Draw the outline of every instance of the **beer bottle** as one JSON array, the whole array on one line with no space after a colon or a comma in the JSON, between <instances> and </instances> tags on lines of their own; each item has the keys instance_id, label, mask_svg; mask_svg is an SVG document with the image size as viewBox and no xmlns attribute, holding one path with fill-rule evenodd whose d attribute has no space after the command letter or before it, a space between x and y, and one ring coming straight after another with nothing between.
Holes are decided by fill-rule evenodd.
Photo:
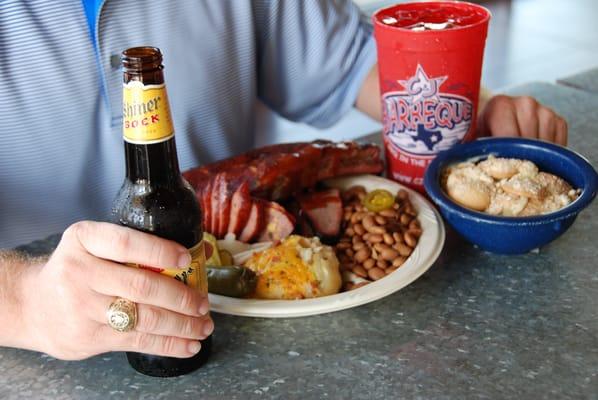
<instances>
[{"instance_id":1,"label":"beer bottle","mask_svg":"<svg viewBox=\"0 0 598 400\"><path fill-rule=\"evenodd\" d=\"M162 54L157 47L137 47L124 50L121 58L124 72L123 101L123 131L126 166L126 176L114 202L112 212L113 222L177 242L190 250L193 261L187 269L167 269L159 271L207 293L207 279L205 267L205 258L202 240L202 214L193 190L180 174L175 143L174 130L163 76ZM144 374L163 377L182 375L198 369L207 359L211 351L211 336L201 342L201 352L190 358L165 357L129 352L127 358L132 367ZM132 265L136 267L157 271L150 266Z\"/></svg>"}]
</instances>

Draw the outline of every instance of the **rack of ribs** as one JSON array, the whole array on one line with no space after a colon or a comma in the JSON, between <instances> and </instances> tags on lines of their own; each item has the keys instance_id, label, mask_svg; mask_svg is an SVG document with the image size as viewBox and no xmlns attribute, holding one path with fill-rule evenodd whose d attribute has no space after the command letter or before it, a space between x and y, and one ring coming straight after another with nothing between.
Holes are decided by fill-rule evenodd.
<instances>
[{"instance_id":1,"label":"rack of ribs","mask_svg":"<svg viewBox=\"0 0 598 400\"><path fill-rule=\"evenodd\" d=\"M310 142L289 143L273 145L255 149L243 154L186 171L182 174L195 190L204 214L203 229L221 239L227 233L234 233L239 240L246 242L278 240L284 238L294 230L295 218L277 202L299 194L323 180L341 176L359 174L380 174L384 168L380 155L380 148L373 144L358 144L354 142L334 142L321 140Z\"/></svg>"}]
</instances>

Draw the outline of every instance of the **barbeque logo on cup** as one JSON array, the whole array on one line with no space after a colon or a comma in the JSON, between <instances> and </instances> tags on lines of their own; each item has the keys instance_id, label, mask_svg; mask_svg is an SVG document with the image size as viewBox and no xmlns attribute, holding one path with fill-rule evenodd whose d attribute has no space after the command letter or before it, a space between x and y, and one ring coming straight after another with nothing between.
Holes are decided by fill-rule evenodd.
<instances>
[{"instance_id":1,"label":"barbeque logo on cup","mask_svg":"<svg viewBox=\"0 0 598 400\"><path fill-rule=\"evenodd\" d=\"M383 95L383 115L384 133L393 145L407 153L419 156L433 156L440 151L448 149L462 140L468 132L472 123L473 106L470 100L462 96L440 92L441 85L447 80L448 76L429 77L422 67L418 65L414 76L406 80L399 80L398 83L405 89L404 91L388 92Z\"/></svg>"}]
</instances>

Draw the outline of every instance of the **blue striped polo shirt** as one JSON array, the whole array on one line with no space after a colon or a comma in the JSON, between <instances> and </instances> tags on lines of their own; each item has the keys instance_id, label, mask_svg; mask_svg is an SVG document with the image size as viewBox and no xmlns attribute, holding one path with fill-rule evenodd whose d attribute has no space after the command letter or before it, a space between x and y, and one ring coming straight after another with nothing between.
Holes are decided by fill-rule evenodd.
<instances>
[{"instance_id":1,"label":"blue striped polo shirt","mask_svg":"<svg viewBox=\"0 0 598 400\"><path fill-rule=\"evenodd\" d=\"M111 203L124 178L124 157L121 122L122 80L119 56L123 49L144 44L159 47L164 55L165 75L175 127L180 166L183 170L245 151L254 145L254 110L258 99L285 118L322 127L331 125L352 107L362 82L375 60L375 49L368 20L351 1L334 0L154 0L141 3L133 0L97 0L97 13L87 13L82 0L2 0L0 8L0 247L11 247L61 231L76 220L89 219L101 220L108 217ZM91 30L86 14L94 18Z\"/></svg>"}]
</instances>

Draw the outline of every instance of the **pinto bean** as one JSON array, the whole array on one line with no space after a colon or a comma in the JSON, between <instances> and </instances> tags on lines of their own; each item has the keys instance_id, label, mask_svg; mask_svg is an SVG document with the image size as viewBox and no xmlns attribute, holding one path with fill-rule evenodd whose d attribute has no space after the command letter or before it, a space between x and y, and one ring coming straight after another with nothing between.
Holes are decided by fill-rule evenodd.
<instances>
[{"instance_id":1,"label":"pinto bean","mask_svg":"<svg viewBox=\"0 0 598 400\"><path fill-rule=\"evenodd\" d=\"M351 223L354 224L355 224L361 221L365 214L366 213L361 212L357 212L353 214L352 215L350 218Z\"/></svg>"},{"instance_id":2,"label":"pinto bean","mask_svg":"<svg viewBox=\"0 0 598 400\"><path fill-rule=\"evenodd\" d=\"M409 224L408 228L411 230L412 229L421 229L421 227L420 223L417 219L413 219Z\"/></svg>"},{"instance_id":3,"label":"pinto bean","mask_svg":"<svg viewBox=\"0 0 598 400\"><path fill-rule=\"evenodd\" d=\"M398 267L392 266L389 267L385 269L385 274L388 275L392 273L393 272L398 269Z\"/></svg>"},{"instance_id":4,"label":"pinto bean","mask_svg":"<svg viewBox=\"0 0 598 400\"><path fill-rule=\"evenodd\" d=\"M400 256L396 258L395 258L392 263L392 267L398 268L399 267L406 261L406 258L404 256Z\"/></svg>"},{"instance_id":5,"label":"pinto bean","mask_svg":"<svg viewBox=\"0 0 598 400\"><path fill-rule=\"evenodd\" d=\"M369 258L362 263L364 264L362 264L365 269L368 270L372 268L376 265L376 261L374 259L370 258Z\"/></svg>"},{"instance_id":6,"label":"pinto bean","mask_svg":"<svg viewBox=\"0 0 598 400\"><path fill-rule=\"evenodd\" d=\"M346 250L345 248L345 254L349 257L353 258L355 253L351 248L347 248Z\"/></svg>"},{"instance_id":7,"label":"pinto bean","mask_svg":"<svg viewBox=\"0 0 598 400\"><path fill-rule=\"evenodd\" d=\"M396 243L394 247L399 253L402 256L406 257L410 255L412 251L412 248L403 243Z\"/></svg>"},{"instance_id":8,"label":"pinto bean","mask_svg":"<svg viewBox=\"0 0 598 400\"><path fill-rule=\"evenodd\" d=\"M380 253L380 254L384 259L388 261L393 261L397 256L398 258L399 254L396 250L392 248L388 248Z\"/></svg>"},{"instance_id":9,"label":"pinto bean","mask_svg":"<svg viewBox=\"0 0 598 400\"><path fill-rule=\"evenodd\" d=\"M415 248L417 244L418 241L417 240L410 232L411 231L408 231L404 233L404 240L407 245L412 248Z\"/></svg>"},{"instance_id":10,"label":"pinto bean","mask_svg":"<svg viewBox=\"0 0 598 400\"><path fill-rule=\"evenodd\" d=\"M403 213L400 217L400 223L404 226L408 226L412 218L411 217L411 216L405 213Z\"/></svg>"},{"instance_id":11,"label":"pinto bean","mask_svg":"<svg viewBox=\"0 0 598 400\"><path fill-rule=\"evenodd\" d=\"M357 185L349 188L342 193L342 199L346 202L348 202L357 197L360 193L364 195L365 195L366 191L366 190L363 186Z\"/></svg>"},{"instance_id":12,"label":"pinto bean","mask_svg":"<svg viewBox=\"0 0 598 400\"><path fill-rule=\"evenodd\" d=\"M353 228L350 227L345 230L345 234L350 237L354 236L355 232L354 232Z\"/></svg>"},{"instance_id":13,"label":"pinto bean","mask_svg":"<svg viewBox=\"0 0 598 400\"><path fill-rule=\"evenodd\" d=\"M368 214L364 216L362 220L362 223L364 227L369 233L369 228L373 226L375 226L375 221L372 215L370 214Z\"/></svg>"},{"instance_id":14,"label":"pinto bean","mask_svg":"<svg viewBox=\"0 0 598 400\"><path fill-rule=\"evenodd\" d=\"M352 270L353 273L363 278L365 278L368 276L367 272L363 266L359 265L355 265L353 269Z\"/></svg>"},{"instance_id":15,"label":"pinto bean","mask_svg":"<svg viewBox=\"0 0 598 400\"><path fill-rule=\"evenodd\" d=\"M395 219L398 217L397 212L393 209L387 209L380 211L378 214L383 217L390 219Z\"/></svg>"},{"instance_id":16,"label":"pinto bean","mask_svg":"<svg viewBox=\"0 0 598 400\"><path fill-rule=\"evenodd\" d=\"M384 243L388 245L393 245L395 241L394 242L393 236L389 233L384 233L383 236Z\"/></svg>"},{"instance_id":17,"label":"pinto bean","mask_svg":"<svg viewBox=\"0 0 598 400\"><path fill-rule=\"evenodd\" d=\"M409 195L407 191L403 189L400 189L397 194L397 196L396 196L399 200L404 201L408 199Z\"/></svg>"},{"instance_id":18,"label":"pinto bean","mask_svg":"<svg viewBox=\"0 0 598 400\"><path fill-rule=\"evenodd\" d=\"M368 242L376 244L377 243L381 243L383 240L383 236L378 234L368 234L370 235L367 240Z\"/></svg>"},{"instance_id":19,"label":"pinto bean","mask_svg":"<svg viewBox=\"0 0 598 400\"><path fill-rule=\"evenodd\" d=\"M370 257L371 253L370 249L366 247L364 247L355 253L354 258L356 262L361 263L362 263Z\"/></svg>"},{"instance_id":20,"label":"pinto bean","mask_svg":"<svg viewBox=\"0 0 598 400\"><path fill-rule=\"evenodd\" d=\"M372 250L371 258L375 259L373 260L378 260L379 258L379 253L375 250L377 249L372 249L371 252Z\"/></svg>"},{"instance_id":21,"label":"pinto bean","mask_svg":"<svg viewBox=\"0 0 598 400\"><path fill-rule=\"evenodd\" d=\"M374 216L374 218L377 225L383 226L386 225L387 222L385 218L379 215Z\"/></svg>"},{"instance_id":22,"label":"pinto bean","mask_svg":"<svg viewBox=\"0 0 598 400\"><path fill-rule=\"evenodd\" d=\"M376 261L376 266L382 269L384 269L388 267L389 265L387 261L383 259L380 259Z\"/></svg>"},{"instance_id":23,"label":"pinto bean","mask_svg":"<svg viewBox=\"0 0 598 400\"><path fill-rule=\"evenodd\" d=\"M395 242L395 243L399 243L403 242L403 236L398 232L393 232L393 234L392 235Z\"/></svg>"},{"instance_id":24,"label":"pinto bean","mask_svg":"<svg viewBox=\"0 0 598 400\"><path fill-rule=\"evenodd\" d=\"M362 236L366 231L365 230L364 226L358 223L358 224L353 225L353 229L356 235Z\"/></svg>"},{"instance_id":25,"label":"pinto bean","mask_svg":"<svg viewBox=\"0 0 598 400\"><path fill-rule=\"evenodd\" d=\"M364 228L370 233L382 235L385 231L383 227L377 225L372 215L367 214L363 219L362 223Z\"/></svg>"},{"instance_id":26,"label":"pinto bean","mask_svg":"<svg viewBox=\"0 0 598 400\"><path fill-rule=\"evenodd\" d=\"M361 242L356 242L358 243L354 243L352 247L355 252L357 252L366 247L365 243Z\"/></svg>"},{"instance_id":27,"label":"pinto bean","mask_svg":"<svg viewBox=\"0 0 598 400\"><path fill-rule=\"evenodd\" d=\"M417 229L409 229L409 233L416 238L419 239L419 238L423 232L421 228Z\"/></svg>"},{"instance_id":28,"label":"pinto bean","mask_svg":"<svg viewBox=\"0 0 598 400\"><path fill-rule=\"evenodd\" d=\"M373 281L378 280L382 278L386 275L383 269L376 267L374 267L368 271L368 275Z\"/></svg>"}]
</instances>

